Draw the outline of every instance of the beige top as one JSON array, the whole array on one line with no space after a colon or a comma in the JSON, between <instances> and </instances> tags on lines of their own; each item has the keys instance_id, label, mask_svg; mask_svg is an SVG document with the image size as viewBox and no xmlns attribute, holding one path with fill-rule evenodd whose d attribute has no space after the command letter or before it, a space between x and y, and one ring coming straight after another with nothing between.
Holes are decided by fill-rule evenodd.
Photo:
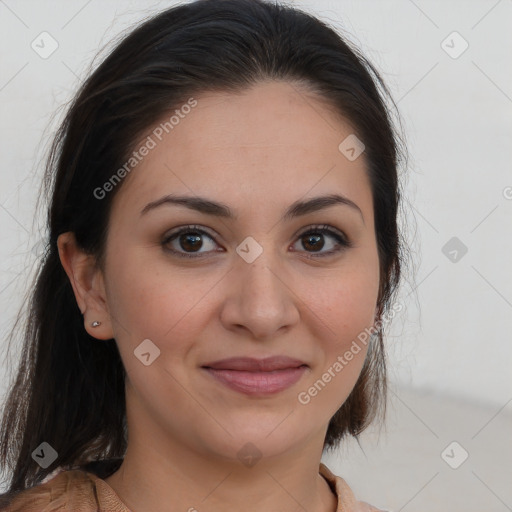
<instances>
[{"instance_id":1,"label":"beige top","mask_svg":"<svg viewBox=\"0 0 512 512\"><path fill-rule=\"evenodd\" d=\"M131 512L110 486L102 479L90 472L77 469L71 470L63 470L48 480L33 487L23 490L14 497L6 508L0 510L10 512ZM365 503L356 500L352 491L345 481L340 477L334 475L324 464L320 463L319 472L326 480L338 500L337 512L383 512Z\"/></svg>"}]
</instances>

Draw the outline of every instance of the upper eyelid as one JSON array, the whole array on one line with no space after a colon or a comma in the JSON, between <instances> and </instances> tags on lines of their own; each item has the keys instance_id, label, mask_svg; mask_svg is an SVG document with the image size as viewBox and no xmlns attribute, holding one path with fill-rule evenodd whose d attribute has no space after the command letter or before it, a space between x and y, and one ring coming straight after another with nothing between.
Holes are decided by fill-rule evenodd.
<instances>
[{"instance_id":1,"label":"upper eyelid","mask_svg":"<svg viewBox=\"0 0 512 512\"><path fill-rule=\"evenodd\" d=\"M180 232L180 231L188 229L192 231L195 230L203 232L213 237L218 236L213 233L210 233L210 228L194 224L186 225L174 227L166 236L172 236ZM295 236L298 236L309 231L313 229L319 229L331 230L347 238L348 238L344 231L331 225L323 223L325 224L313 224L300 229Z\"/></svg>"},{"instance_id":2,"label":"upper eyelid","mask_svg":"<svg viewBox=\"0 0 512 512\"><path fill-rule=\"evenodd\" d=\"M342 238L347 244L352 243L345 232L333 226L323 223L325 224L313 224L301 229L293 236L297 237L301 236L315 229L320 230L332 231L332 236L336 234ZM193 224L191 225L185 225L174 228L171 233L164 235L164 241L167 241L177 235L181 232L189 230L190 231L197 231L205 234L217 243L216 239L216 235L209 232L209 228Z\"/></svg>"}]
</instances>

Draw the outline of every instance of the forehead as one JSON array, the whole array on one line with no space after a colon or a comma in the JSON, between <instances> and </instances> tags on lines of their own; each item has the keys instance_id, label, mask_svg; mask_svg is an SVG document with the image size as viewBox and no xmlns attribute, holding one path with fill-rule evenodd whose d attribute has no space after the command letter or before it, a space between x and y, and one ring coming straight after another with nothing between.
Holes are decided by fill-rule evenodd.
<instances>
[{"instance_id":1,"label":"forehead","mask_svg":"<svg viewBox=\"0 0 512 512\"><path fill-rule=\"evenodd\" d=\"M225 92L211 92L195 96L197 103L193 108L176 109L164 115L161 120L148 130L138 147L150 138L155 145L126 178L114 202L116 209L141 210L145 204L167 193L180 193L212 197L232 206L237 213L252 207L287 206L303 196L340 192L357 202L362 209L372 203L364 155L351 162L339 150L340 143L354 131L348 121L344 121L334 109L296 85L285 82L264 82L236 94ZM174 116L172 124L168 121L176 110L180 115Z\"/></svg>"}]
</instances>

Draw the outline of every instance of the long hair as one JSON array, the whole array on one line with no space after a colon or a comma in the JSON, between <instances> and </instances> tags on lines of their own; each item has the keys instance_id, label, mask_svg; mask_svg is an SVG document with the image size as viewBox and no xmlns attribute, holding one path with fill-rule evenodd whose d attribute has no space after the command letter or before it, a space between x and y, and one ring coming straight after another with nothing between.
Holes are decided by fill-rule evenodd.
<instances>
[{"instance_id":1,"label":"long hair","mask_svg":"<svg viewBox=\"0 0 512 512\"><path fill-rule=\"evenodd\" d=\"M334 112L349 120L364 144L373 199L380 271L378 310L380 316L388 311L400 280L404 246L396 218L401 196L398 169L404 156L403 143L393 120L392 97L378 72L359 50L324 22L294 7L257 0L200 0L172 7L143 22L125 36L79 88L54 139L46 167L43 185L48 201L48 239L24 314L24 334L20 361L4 407L0 433L0 461L10 474L8 493L14 493L39 483L58 466L76 466L124 456L127 445L124 380L125 372L115 341L99 342L87 333L68 278L58 258L57 239L61 233L73 231L80 247L103 262L110 207L121 184L99 201L94 194L128 158L139 138L164 115L204 91L239 92L262 81L277 80L304 85L327 103ZM386 369L383 328L372 338L362 371L350 395L330 420L323 448L334 448L346 434L357 437L384 407L386 391ZM42 469L31 454L44 441L58 452L52 465Z\"/></svg>"}]
</instances>

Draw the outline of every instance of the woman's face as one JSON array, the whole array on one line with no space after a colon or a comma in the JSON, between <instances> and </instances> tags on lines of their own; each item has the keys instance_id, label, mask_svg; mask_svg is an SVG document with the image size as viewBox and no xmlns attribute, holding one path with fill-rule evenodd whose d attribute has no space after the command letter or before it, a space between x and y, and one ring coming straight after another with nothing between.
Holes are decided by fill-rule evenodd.
<instances>
[{"instance_id":1,"label":"woman's face","mask_svg":"<svg viewBox=\"0 0 512 512\"><path fill-rule=\"evenodd\" d=\"M313 442L322 446L329 420L346 399L358 378L368 348L356 337L375 322L379 277L379 265L374 227L372 198L364 152L357 158L338 147L353 132L348 124L342 124L323 104L286 82L265 82L239 94L211 93L194 97L198 105L180 110L168 133L157 123L134 150L145 144L149 148L127 176L114 200L110 219L103 282L112 328L127 374L127 408L130 436L151 445L157 438L162 450L162 439L204 454L234 458L247 443L252 443L263 456L277 455ZM261 358L286 355L308 366L304 369L250 374L234 369L214 372L203 367L208 363L234 357ZM232 217L218 215L220 208L195 208L160 200L169 195L203 199L229 207ZM297 208L284 216L296 203L336 194L347 198L358 206L336 203L324 208ZM185 226L194 226L174 238L170 235ZM353 247L346 247L335 236L348 239ZM326 223L333 233L318 231ZM236 382L231 387L222 378Z\"/></svg>"}]
</instances>

